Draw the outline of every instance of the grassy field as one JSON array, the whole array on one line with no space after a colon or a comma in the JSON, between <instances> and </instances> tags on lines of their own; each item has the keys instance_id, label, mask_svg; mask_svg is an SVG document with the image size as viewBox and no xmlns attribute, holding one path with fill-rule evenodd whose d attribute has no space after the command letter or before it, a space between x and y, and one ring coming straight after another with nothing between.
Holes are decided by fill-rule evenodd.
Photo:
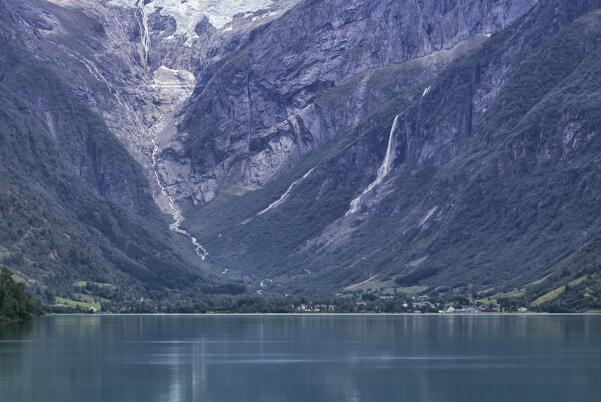
<instances>
[{"instance_id":1,"label":"grassy field","mask_svg":"<svg viewBox=\"0 0 601 402\"><path fill-rule=\"evenodd\" d=\"M117 287L109 283L90 282L88 281L78 281L73 284L74 287L79 288L86 288L89 284L97 287L102 288L113 290Z\"/></svg>"},{"instance_id":2,"label":"grassy field","mask_svg":"<svg viewBox=\"0 0 601 402\"><path fill-rule=\"evenodd\" d=\"M580 277L575 280L571 282L570 282L568 286L573 287L575 287L581 284L587 280L588 279L588 275L583 275L585 276Z\"/></svg>"},{"instance_id":3,"label":"grassy field","mask_svg":"<svg viewBox=\"0 0 601 402\"><path fill-rule=\"evenodd\" d=\"M479 300L477 301L483 304L493 305L497 304L499 299L516 299L521 297L525 295L525 290L521 289L516 289L512 291L504 293L499 293Z\"/></svg>"},{"instance_id":4,"label":"grassy field","mask_svg":"<svg viewBox=\"0 0 601 402\"><path fill-rule=\"evenodd\" d=\"M344 290L345 292L362 291L377 291L382 294L389 294L402 293L408 295L416 295L428 289L428 286L422 286L400 287L396 285L392 279L386 280L379 280L377 275L374 275L366 280L346 287Z\"/></svg>"},{"instance_id":5,"label":"grassy field","mask_svg":"<svg viewBox=\"0 0 601 402\"><path fill-rule=\"evenodd\" d=\"M537 299L531 304L534 306L539 306L550 301L554 300L566 291L566 286L561 286L543 295Z\"/></svg>"},{"instance_id":6,"label":"grassy field","mask_svg":"<svg viewBox=\"0 0 601 402\"><path fill-rule=\"evenodd\" d=\"M101 305L97 303L92 303L80 301L73 300L60 297L56 297L56 304L62 306L70 307L75 308L79 308L83 310L91 310L93 307L97 312L101 312Z\"/></svg>"}]
</instances>

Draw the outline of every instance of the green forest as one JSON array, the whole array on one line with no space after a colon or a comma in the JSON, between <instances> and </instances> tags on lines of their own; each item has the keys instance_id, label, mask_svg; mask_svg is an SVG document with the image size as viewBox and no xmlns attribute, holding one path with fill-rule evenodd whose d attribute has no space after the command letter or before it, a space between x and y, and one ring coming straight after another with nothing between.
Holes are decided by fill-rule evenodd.
<instances>
[{"instance_id":1,"label":"green forest","mask_svg":"<svg viewBox=\"0 0 601 402\"><path fill-rule=\"evenodd\" d=\"M4 267L0 267L0 323L23 321L31 319L35 313L35 305L26 293L23 285L15 282L11 275L10 271Z\"/></svg>"}]
</instances>

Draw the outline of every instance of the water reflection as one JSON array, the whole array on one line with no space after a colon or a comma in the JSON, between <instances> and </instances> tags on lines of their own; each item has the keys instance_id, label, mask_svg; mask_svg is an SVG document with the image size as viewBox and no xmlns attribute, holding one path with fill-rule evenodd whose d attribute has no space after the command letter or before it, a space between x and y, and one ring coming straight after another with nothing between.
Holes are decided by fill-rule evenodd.
<instances>
[{"instance_id":1,"label":"water reflection","mask_svg":"<svg viewBox=\"0 0 601 402\"><path fill-rule=\"evenodd\" d=\"M54 316L43 318L28 326L8 326L0 328L0 400L14 402L98 402L277 401L412 401L436 401L467 402L524 400L533 401L593 401L601 392L601 316L242 316Z\"/></svg>"}]
</instances>

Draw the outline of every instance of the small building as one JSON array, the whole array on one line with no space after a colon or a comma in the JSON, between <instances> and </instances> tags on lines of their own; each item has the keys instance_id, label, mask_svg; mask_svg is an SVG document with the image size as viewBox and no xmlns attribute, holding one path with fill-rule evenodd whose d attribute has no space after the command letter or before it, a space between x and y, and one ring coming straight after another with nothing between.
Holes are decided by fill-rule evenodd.
<instances>
[{"instance_id":1,"label":"small building","mask_svg":"<svg viewBox=\"0 0 601 402\"><path fill-rule=\"evenodd\" d=\"M468 306L462 306L462 312L469 314L473 314L480 313L480 311L479 307L471 305L466 305Z\"/></svg>"},{"instance_id":2,"label":"small building","mask_svg":"<svg viewBox=\"0 0 601 402\"><path fill-rule=\"evenodd\" d=\"M432 303L428 302L415 302L417 303L413 303L413 307L420 309L433 309L434 307L434 305Z\"/></svg>"}]
</instances>

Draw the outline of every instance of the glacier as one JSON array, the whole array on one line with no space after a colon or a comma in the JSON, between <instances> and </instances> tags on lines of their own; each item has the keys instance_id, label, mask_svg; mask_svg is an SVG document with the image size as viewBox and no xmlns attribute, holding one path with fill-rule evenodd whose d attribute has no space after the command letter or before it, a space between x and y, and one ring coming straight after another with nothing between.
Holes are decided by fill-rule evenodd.
<instances>
[{"instance_id":1,"label":"glacier","mask_svg":"<svg viewBox=\"0 0 601 402\"><path fill-rule=\"evenodd\" d=\"M251 13L270 6L273 4L273 0L190 0L186 1L178 0L153 0L144 6L147 16L159 9L161 14L170 16L174 18L177 25L176 34L185 35L189 41L198 37L195 31L196 25L206 16L212 25L219 29L222 28L232 21L234 16L241 13ZM112 6L131 8L138 8L139 0L110 0L107 5Z\"/></svg>"}]
</instances>

